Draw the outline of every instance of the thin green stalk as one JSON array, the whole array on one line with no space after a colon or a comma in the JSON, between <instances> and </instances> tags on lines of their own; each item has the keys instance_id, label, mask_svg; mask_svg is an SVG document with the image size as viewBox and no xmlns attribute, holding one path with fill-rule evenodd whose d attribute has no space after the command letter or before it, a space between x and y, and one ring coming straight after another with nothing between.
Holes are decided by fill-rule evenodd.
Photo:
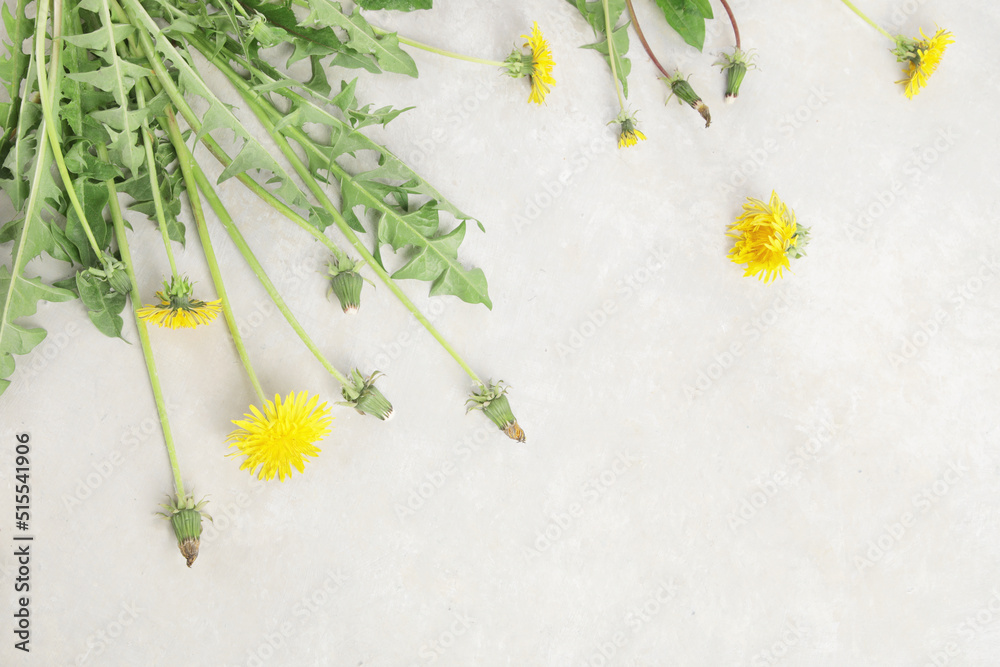
<instances>
[{"instance_id":1,"label":"thin green stalk","mask_svg":"<svg viewBox=\"0 0 1000 667\"><path fill-rule=\"evenodd\" d=\"M339 263L343 263L348 259L348 255L328 237L319 230L307 220L278 199L262 186L244 172L236 176L243 184L266 203L307 232L326 246L329 251L336 257ZM218 143L205 134L202 138L202 143L217 160L226 168L232 163L231 159Z\"/></svg>"},{"instance_id":2,"label":"thin green stalk","mask_svg":"<svg viewBox=\"0 0 1000 667\"><path fill-rule=\"evenodd\" d=\"M277 109L263 103L242 78L228 64L203 51L203 55L210 59L235 85L246 103L265 127L295 171L327 212L331 214L338 228L381 280L476 383L483 384L479 377L382 268L347 223L340 211L329 198L306 166L288 143L282 133L284 131L301 143L308 142L308 137L295 128L287 128L281 132L275 130L275 124L280 115ZM335 161L329 165L334 172L346 175ZM201 45L193 42L199 50Z\"/></svg>"},{"instance_id":3,"label":"thin green stalk","mask_svg":"<svg viewBox=\"0 0 1000 667\"><path fill-rule=\"evenodd\" d=\"M156 217L170 266L173 279L180 279L167 228L161 194L157 175L152 142L152 135L147 120L143 119L141 127L150 184L151 186ZM140 108L145 108L145 98L142 85L136 85L137 102Z\"/></svg>"},{"instance_id":4,"label":"thin green stalk","mask_svg":"<svg viewBox=\"0 0 1000 667\"><path fill-rule=\"evenodd\" d=\"M167 109L166 128L178 157L179 163L186 186L187 193L203 249L217 293L222 301L223 311L239 356L257 396L263 405L267 398L254 371L232 310L208 231L201 202L193 176L191 165L193 158L187 150L171 111Z\"/></svg>"},{"instance_id":5,"label":"thin green stalk","mask_svg":"<svg viewBox=\"0 0 1000 667\"><path fill-rule=\"evenodd\" d=\"M251 16L247 10L241 2L234 2L230 5L237 10L245 19L249 19Z\"/></svg>"},{"instance_id":6,"label":"thin green stalk","mask_svg":"<svg viewBox=\"0 0 1000 667\"><path fill-rule=\"evenodd\" d=\"M188 35L190 42L237 86L242 96L249 101L257 116L267 125L269 133L292 163L298 173L323 206L333 217L338 227L369 266L400 301L476 383L483 384L479 377L380 266L347 223L305 166L280 134L274 128L274 123L257 104L255 95L249 91L245 81L217 54L203 48L194 35ZM154 49L151 37L140 26L137 32L143 51L164 89L193 129L201 128L197 117L186 103ZM335 162L331 166L335 171L345 174ZM298 142L301 133L293 134ZM220 159L221 152L212 152Z\"/></svg>"},{"instance_id":7,"label":"thin green stalk","mask_svg":"<svg viewBox=\"0 0 1000 667\"><path fill-rule=\"evenodd\" d=\"M236 178L267 204L309 233L326 246L337 259L340 264L348 260L348 255L328 237L291 208L272 194L246 173L239 173ZM197 116L177 89L172 80L168 76L166 85L158 78L153 78L148 81L155 87L166 90L168 95L188 124L198 134L202 126ZM201 136L201 142L218 161L227 169L233 161L219 143L206 133ZM150 61L158 75L162 74L167 77L166 71L154 51L146 52L140 47L138 55L146 56ZM155 58L149 59L150 54Z\"/></svg>"},{"instance_id":8,"label":"thin green stalk","mask_svg":"<svg viewBox=\"0 0 1000 667\"><path fill-rule=\"evenodd\" d=\"M292 313L272 283L242 235L234 225L231 217L183 141L179 128L173 115L168 111L167 123L169 133L177 151L180 164L189 194L197 186L205 196L213 210L248 263L262 285L294 330L327 371L332 375L344 386L351 386L350 380L342 374L329 362Z\"/></svg>"},{"instance_id":9,"label":"thin green stalk","mask_svg":"<svg viewBox=\"0 0 1000 667\"><path fill-rule=\"evenodd\" d=\"M54 108L55 98L48 86L48 77L43 66L45 62L45 34L48 21L49 0L39 0L36 6L35 58L38 64L37 71L37 81L45 125L45 129L56 164L71 204L79 219L89 243L97 258L103 260L103 252L97 243L75 191L61 148L59 133L59 118ZM61 0L55 0L53 7L52 50L49 66L53 68L53 81L61 58L62 7Z\"/></svg>"},{"instance_id":10,"label":"thin green stalk","mask_svg":"<svg viewBox=\"0 0 1000 667\"><path fill-rule=\"evenodd\" d=\"M138 37L139 45L142 54L154 71L155 79L166 92L172 103L187 118L185 108L193 115L184 98L158 54L151 36L142 24L137 20L133 20L133 12L120 9L128 17L128 21L136 29L134 34ZM110 1L116 5L115 0Z\"/></svg>"},{"instance_id":11,"label":"thin green stalk","mask_svg":"<svg viewBox=\"0 0 1000 667\"><path fill-rule=\"evenodd\" d=\"M113 179L105 180L109 193L109 208L121 257L132 287L130 300L154 398L174 479L175 490L178 498L184 498L184 487L162 391L145 321L138 315L139 303L135 297L140 293L134 270L134 265L126 237L124 220L119 206L118 195ZM105 145L97 144L97 151L99 158L108 163L108 154Z\"/></svg>"},{"instance_id":12,"label":"thin green stalk","mask_svg":"<svg viewBox=\"0 0 1000 667\"><path fill-rule=\"evenodd\" d=\"M842 0L843 3L867 23L895 43L896 39L893 36L867 16L856 6L849 0Z\"/></svg>"},{"instance_id":13,"label":"thin green stalk","mask_svg":"<svg viewBox=\"0 0 1000 667\"><path fill-rule=\"evenodd\" d=\"M505 67L505 63L497 61L473 57L441 49L396 34L399 42L428 52L463 61L499 67ZM379 35L384 35L391 34L390 32L369 24L374 32Z\"/></svg>"},{"instance_id":14,"label":"thin green stalk","mask_svg":"<svg viewBox=\"0 0 1000 667\"><path fill-rule=\"evenodd\" d=\"M200 239L217 294L222 302L222 309L239 357L254 390L262 404L267 400L265 393L251 363L236 321L208 232L197 189L192 182L187 190ZM150 80L150 84L159 84L167 93L171 101L193 114L156 52L150 36L142 26L135 22L115 0L109 0L112 7L130 23L135 26L140 48L148 63L153 67L156 78ZM169 136L179 158L182 152L178 148L178 143L185 148L182 137ZM184 161L180 160L182 175L185 167ZM161 120L160 123L166 130L168 123ZM172 113L167 109L168 114L172 117Z\"/></svg>"},{"instance_id":15,"label":"thin green stalk","mask_svg":"<svg viewBox=\"0 0 1000 667\"><path fill-rule=\"evenodd\" d=\"M616 92L620 107L624 111L625 107L617 75L615 52L613 40L614 26L611 24L609 6L608 0L602 0L605 22L605 30L608 47L609 60Z\"/></svg>"}]
</instances>

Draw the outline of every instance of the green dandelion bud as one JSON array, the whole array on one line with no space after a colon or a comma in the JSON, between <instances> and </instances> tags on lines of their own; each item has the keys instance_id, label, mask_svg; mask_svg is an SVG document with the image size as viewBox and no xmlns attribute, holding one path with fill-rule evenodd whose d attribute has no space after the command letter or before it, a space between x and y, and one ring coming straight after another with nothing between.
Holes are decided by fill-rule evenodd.
<instances>
[{"instance_id":1,"label":"green dandelion bud","mask_svg":"<svg viewBox=\"0 0 1000 667\"><path fill-rule=\"evenodd\" d=\"M284 41L282 31L269 25L265 17L259 13L254 12L250 18L240 19L243 35L247 38L257 40L263 48L269 48L281 43Z\"/></svg>"},{"instance_id":2,"label":"green dandelion bud","mask_svg":"<svg viewBox=\"0 0 1000 667\"><path fill-rule=\"evenodd\" d=\"M678 71L675 75L666 80L671 89L672 95L676 95L679 101L686 103L693 108L698 111L706 122L705 127L709 127L711 120L711 116L708 108L682 74Z\"/></svg>"},{"instance_id":3,"label":"green dandelion bud","mask_svg":"<svg viewBox=\"0 0 1000 667\"><path fill-rule=\"evenodd\" d=\"M727 81L725 98L727 103L733 103L738 96L740 87L748 68L756 68L752 61L754 56L751 52L745 52L738 48L731 54L722 54L715 65L720 66L721 70L727 74Z\"/></svg>"},{"instance_id":4,"label":"green dandelion bud","mask_svg":"<svg viewBox=\"0 0 1000 667\"><path fill-rule=\"evenodd\" d=\"M736 63L728 68L727 78L726 99L727 103L734 102L739 93L739 88L746 73L747 67L742 63Z\"/></svg>"},{"instance_id":5,"label":"green dandelion bud","mask_svg":"<svg viewBox=\"0 0 1000 667\"><path fill-rule=\"evenodd\" d=\"M195 561L199 553L202 516L206 517L211 521L212 517L202 509L207 503L206 498L196 503L192 494L183 498L177 495L173 500L168 499L169 504L161 504L168 512L157 513L170 520L182 555L186 560L189 569Z\"/></svg>"},{"instance_id":6,"label":"green dandelion bud","mask_svg":"<svg viewBox=\"0 0 1000 667\"><path fill-rule=\"evenodd\" d=\"M131 290L131 282L126 272L123 268L114 270L109 275L109 281L113 289L120 294L127 295Z\"/></svg>"},{"instance_id":7,"label":"green dandelion bud","mask_svg":"<svg viewBox=\"0 0 1000 667\"><path fill-rule=\"evenodd\" d=\"M102 269L92 268L86 270L89 274L107 281L114 291L125 296L131 292L131 281L129 277L125 266L122 262L106 252L101 259Z\"/></svg>"},{"instance_id":8,"label":"green dandelion bud","mask_svg":"<svg viewBox=\"0 0 1000 667\"><path fill-rule=\"evenodd\" d=\"M336 258L327 265L330 278L330 286L327 293L328 299L331 294L336 295L345 314L353 314L359 311L362 285L365 280L357 271L364 265L364 261L345 259L339 262Z\"/></svg>"},{"instance_id":9,"label":"green dandelion bud","mask_svg":"<svg viewBox=\"0 0 1000 667\"><path fill-rule=\"evenodd\" d=\"M519 442L525 442L526 438L524 431L518 424L511 410L506 393L509 389L500 381L486 385L480 384L478 388L467 401L468 407L467 412L476 409L482 410L491 421L510 438Z\"/></svg>"},{"instance_id":10,"label":"green dandelion bud","mask_svg":"<svg viewBox=\"0 0 1000 667\"><path fill-rule=\"evenodd\" d=\"M360 296L363 280L359 274L352 272L343 272L332 277L330 281L331 286L330 291L336 295L345 314L354 314L359 310L360 304Z\"/></svg>"},{"instance_id":11,"label":"green dandelion bud","mask_svg":"<svg viewBox=\"0 0 1000 667\"><path fill-rule=\"evenodd\" d=\"M355 408L359 413L372 415L384 421L390 420L395 412L391 404L374 384L377 378L383 374L378 371L373 372L369 377L365 378L358 369L352 369L350 377L351 384L342 386L342 395L346 400L337 404Z\"/></svg>"}]
</instances>

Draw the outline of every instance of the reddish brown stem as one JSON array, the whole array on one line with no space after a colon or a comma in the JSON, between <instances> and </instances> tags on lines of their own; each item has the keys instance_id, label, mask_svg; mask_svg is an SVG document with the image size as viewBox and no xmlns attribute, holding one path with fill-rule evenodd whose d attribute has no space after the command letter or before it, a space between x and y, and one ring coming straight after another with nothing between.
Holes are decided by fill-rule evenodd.
<instances>
[{"instance_id":1,"label":"reddish brown stem","mask_svg":"<svg viewBox=\"0 0 1000 667\"><path fill-rule=\"evenodd\" d=\"M735 46L737 50L741 50L741 42L739 29L732 10L727 0L720 0L720 1L728 15L734 31L735 39Z\"/></svg>"},{"instance_id":2,"label":"reddish brown stem","mask_svg":"<svg viewBox=\"0 0 1000 667\"><path fill-rule=\"evenodd\" d=\"M633 27L638 37L647 54L662 74L669 80L671 76L656 58L646 40L637 20L633 5L631 0L626 0L627 6Z\"/></svg>"}]
</instances>

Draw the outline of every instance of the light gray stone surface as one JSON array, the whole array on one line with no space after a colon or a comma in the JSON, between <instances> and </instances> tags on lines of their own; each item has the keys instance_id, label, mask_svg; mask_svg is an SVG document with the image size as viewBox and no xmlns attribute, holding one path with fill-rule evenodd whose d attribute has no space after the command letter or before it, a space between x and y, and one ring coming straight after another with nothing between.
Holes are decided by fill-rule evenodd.
<instances>
[{"instance_id":1,"label":"light gray stone surface","mask_svg":"<svg viewBox=\"0 0 1000 667\"><path fill-rule=\"evenodd\" d=\"M482 376L505 380L528 442L510 442L479 414L463 414L469 379L383 288L366 287L361 314L350 319L324 299L321 247L228 182L220 188L262 261L310 332L338 366L381 370L398 415L384 425L340 407L321 455L289 482L258 483L226 456L225 437L253 399L224 326L151 332L185 478L214 514L195 567L185 568L167 525L152 515L172 484L134 325L125 326L130 346L94 332L79 304L43 304L33 321L49 329L49 341L24 358L2 403L1 507L12 509L13 434L30 432L33 448L32 654L14 652L9 612L1 623L3 665L407 666L991 665L1000 651L999 511L1000 293L998 75L992 59L1000 22L995 2L866 1L873 17L908 34L940 24L957 35L926 91L907 101L888 42L836 2L735 2L746 45L760 52L736 105L724 105L715 55L732 44L728 27L718 20L702 55L685 49L648 2L636 2L651 41L666 63L681 62L714 114L707 131L692 110L665 100L665 87L633 38L630 99L648 141L619 152L609 121L618 113L609 71L587 44L593 34L568 2L490 2L439 4L429 13L372 18L418 39L501 60L536 19L553 48L558 83L543 108L527 104L527 85L486 68L415 52L421 78L361 76L360 100L416 108L374 133L488 230L470 229L460 257L487 272L494 309L427 297L422 283L404 286ZM212 234L261 379L270 394L309 389L333 403L339 391L274 309L218 226ZM765 286L728 261L726 230L747 196L766 198L774 188L813 232L808 253L783 280ZM143 295L149 302L167 268L155 229L139 220L133 237ZM13 610L13 517L3 510L2 609ZM193 232L178 261L206 293L212 286Z\"/></svg>"}]
</instances>

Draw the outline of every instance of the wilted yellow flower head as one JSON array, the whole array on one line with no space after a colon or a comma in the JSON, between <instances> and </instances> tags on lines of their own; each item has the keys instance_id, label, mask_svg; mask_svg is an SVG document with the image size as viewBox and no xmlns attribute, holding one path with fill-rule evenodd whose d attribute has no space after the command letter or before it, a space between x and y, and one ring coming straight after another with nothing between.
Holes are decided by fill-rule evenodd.
<instances>
[{"instance_id":1,"label":"wilted yellow flower head","mask_svg":"<svg viewBox=\"0 0 1000 667\"><path fill-rule=\"evenodd\" d=\"M619 149L636 145L641 140L646 140L646 136L636 128L637 121L635 115L627 112L623 108L617 118L609 124L616 123L620 125L620 130L618 144Z\"/></svg>"},{"instance_id":2,"label":"wilted yellow flower head","mask_svg":"<svg viewBox=\"0 0 1000 667\"><path fill-rule=\"evenodd\" d=\"M504 62L507 74L513 78L530 77L532 89L528 101L538 104L544 103L545 98L556 82L551 73L555 65L549 45L540 32L536 21L530 33L520 36L528 41L522 46L530 48L531 54L525 54L515 49Z\"/></svg>"},{"instance_id":3,"label":"wilted yellow flower head","mask_svg":"<svg viewBox=\"0 0 1000 667\"><path fill-rule=\"evenodd\" d=\"M926 85L929 78L937 68L948 45L954 43L953 34L943 29L938 29L933 37L927 37L921 28L920 33L922 39L918 40L902 36L896 36L897 47L893 50L899 61L905 63L904 68L905 79L895 82L905 84L905 95L911 99Z\"/></svg>"},{"instance_id":4,"label":"wilted yellow flower head","mask_svg":"<svg viewBox=\"0 0 1000 667\"><path fill-rule=\"evenodd\" d=\"M209 323L215 319L221 310L221 300L206 302L193 298L193 285L186 278L174 276L169 283L164 281L164 291L155 293L161 303L144 306L137 311L138 316L149 323L173 329L182 328L192 328Z\"/></svg>"},{"instance_id":5,"label":"wilted yellow flower head","mask_svg":"<svg viewBox=\"0 0 1000 667\"><path fill-rule=\"evenodd\" d=\"M246 420L233 420L233 424L239 428L227 436L231 447L236 447L238 451L232 452L228 456L246 455L240 470L247 469L259 479L269 480L277 476L281 482L291 475L291 467L303 473L305 457L316 457L321 450L314 444L330 432L330 409L325 403L318 405L318 395L310 398L308 392L302 391L297 394L291 393L283 400L276 394L274 401L265 401L263 414L256 406L250 405L251 414L245 414Z\"/></svg>"},{"instance_id":6,"label":"wilted yellow flower head","mask_svg":"<svg viewBox=\"0 0 1000 667\"><path fill-rule=\"evenodd\" d=\"M727 235L737 239L736 243L727 256L736 264L746 264L745 276L756 275L765 282L771 282L775 276L782 277L783 270L789 267L789 257L800 257L808 238L808 230L797 223L794 212L783 203L773 191L768 204L750 197L743 207L743 212L731 227Z\"/></svg>"}]
</instances>

